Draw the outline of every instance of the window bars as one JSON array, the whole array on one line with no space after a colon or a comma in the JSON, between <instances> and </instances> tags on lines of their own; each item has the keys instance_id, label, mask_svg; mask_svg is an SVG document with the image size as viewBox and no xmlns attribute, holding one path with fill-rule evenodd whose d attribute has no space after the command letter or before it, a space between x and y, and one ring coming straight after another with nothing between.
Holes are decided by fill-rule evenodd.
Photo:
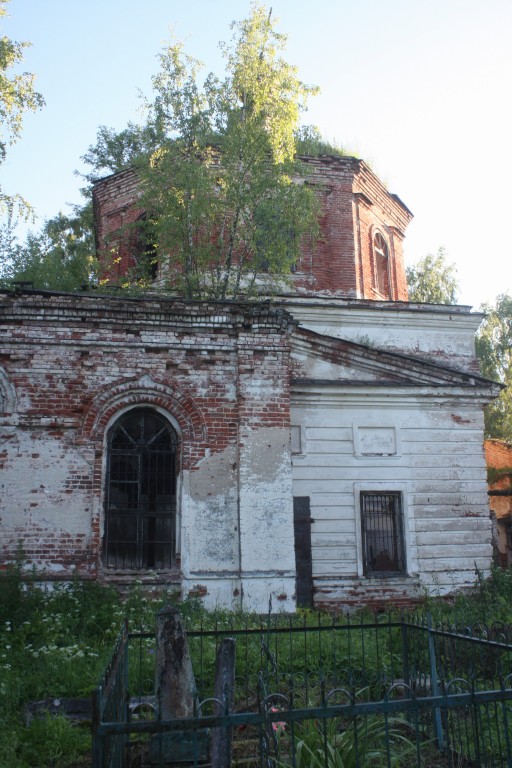
<instances>
[{"instance_id":1,"label":"window bars","mask_svg":"<svg viewBox=\"0 0 512 768\"><path fill-rule=\"evenodd\" d=\"M383 493L369 492L360 492L363 557L363 570L365 575L380 575L399 574L405 572L405 558L403 528L402 495L400 492L387 492Z\"/></svg>"},{"instance_id":2,"label":"window bars","mask_svg":"<svg viewBox=\"0 0 512 768\"><path fill-rule=\"evenodd\" d=\"M109 435L108 448L105 508L104 562L107 567L123 569L171 569L175 563L176 475L175 471L177 439L176 433L163 416L150 408L136 408L123 415L114 425Z\"/></svg>"}]
</instances>

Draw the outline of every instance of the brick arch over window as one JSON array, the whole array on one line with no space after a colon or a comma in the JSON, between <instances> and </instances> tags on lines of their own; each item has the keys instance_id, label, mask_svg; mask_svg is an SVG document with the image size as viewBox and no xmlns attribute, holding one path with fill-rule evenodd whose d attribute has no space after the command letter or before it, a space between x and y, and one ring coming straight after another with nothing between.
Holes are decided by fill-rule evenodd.
<instances>
[{"instance_id":1,"label":"brick arch over window","mask_svg":"<svg viewBox=\"0 0 512 768\"><path fill-rule=\"evenodd\" d=\"M85 415L82 428L77 435L76 442L92 453L93 475L92 485L93 505L91 524L91 547L97 554L97 565L101 568L101 559L103 528L102 520L103 512L103 484L107 443L106 438L109 429L119 416L133 408L152 408L166 414L175 425L178 438L176 472L193 469L204 456L208 445L208 434L202 413L192 398L187 394L176 390L168 385L145 376L140 379L120 382L116 385L107 386L98 392Z\"/></svg>"},{"instance_id":2,"label":"brick arch over window","mask_svg":"<svg viewBox=\"0 0 512 768\"><path fill-rule=\"evenodd\" d=\"M1 365L0 368L0 415L11 415L15 410L16 396L14 387L12 384L8 375Z\"/></svg>"},{"instance_id":3,"label":"brick arch over window","mask_svg":"<svg viewBox=\"0 0 512 768\"><path fill-rule=\"evenodd\" d=\"M165 384L145 377L141 380L124 382L104 389L96 397L85 415L81 432L78 439L82 443L91 442L96 444L96 449L101 450L106 430L112 419L123 410L139 405L162 409L174 419L178 427L183 447L181 457L183 469L190 469L203 457L208 444L206 424L202 413L193 399L186 393L180 392Z\"/></svg>"}]
</instances>

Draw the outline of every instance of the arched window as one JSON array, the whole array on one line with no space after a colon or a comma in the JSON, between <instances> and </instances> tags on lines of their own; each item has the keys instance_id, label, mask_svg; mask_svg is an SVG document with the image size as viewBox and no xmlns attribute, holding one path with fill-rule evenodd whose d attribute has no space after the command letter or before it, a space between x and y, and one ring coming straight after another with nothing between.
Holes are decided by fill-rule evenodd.
<instances>
[{"instance_id":1,"label":"arched window","mask_svg":"<svg viewBox=\"0 0 512 768\"><path fill-rule=\"evenodd\" d=\"M390 298L389 262L389 253L388 246L383 236L380 232L376 232L373 239L374 262L375 286L380 295L386 298Z\"/></svg>"},{"instance_id":2,"label":"arched window","mask_svg":"<svg viewBox=\"0 0 512 768\"><path fill-rule=\"evenodd\" d=\"M127 412L118 419L109 431L105 496L104 564L109 568L132 569L166 569L175 566L176 542L176 468L177 436L175 430L161 414L151 408L139 407Z\"/></svg>"},{"instance_id":3,"label":"arched window","mask_svg":"<svg viewBox=\"0 0 512 768\"><path fill-rule=\"evenodd\" d=\"M158 250L156 242L155 221L151 216L145 214L137 220L136 237L134 247L136 263L136 273L138 278L154 281L158 278L159 269L158 254Z\"/></svg>"}]
</instances>

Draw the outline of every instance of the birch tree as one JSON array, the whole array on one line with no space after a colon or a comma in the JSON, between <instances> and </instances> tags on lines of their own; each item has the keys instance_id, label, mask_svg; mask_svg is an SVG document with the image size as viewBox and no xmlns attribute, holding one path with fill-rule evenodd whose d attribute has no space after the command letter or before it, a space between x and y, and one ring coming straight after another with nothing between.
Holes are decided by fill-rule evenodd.
<instances>
[{"instance_id":1,"label":"birch tree","mask_svg":"<svg viewBox=\"0 0 512 768\"><path fill-rule=\"evenodd\" d=\"M14 42L4 35L0 37L0 164L4 163L8 146L12 145L20 138L24 114L28 111L35 111L44 105L44 100L41 94L35 90L34 85L35 75L25 72L17 72L18 65L22 62L24 50L31 44L26 42ZM30 212L30 207L19 194L7 194L0 186L0 213L12 216L15 209L26 217ZM0 22L7 14L6 8L8 0L0 0Z\"/></svg>"},{"instance_id":2,"label":"birch tree","mask_svg":"<svg viewBox=\"0 0 512 768\"><path fill-rule=\"evenodd\" d=\"M408 285L409 301L424 303L449 304L456 304L458 285L455 265L447 261L445 249L441 246L436 254L428 254L418 261L416 265L407 268L406 273Z\"/></svg>"},{"instance_id":3,"label":"birch tree","mask_svg":"<svg viewBox=\"0 0 512 768\"><path fill-rule=\"evenodd\" d=\"M174 41L160 54L160 69L153 81L155 98L149 106L150 120L161 144L140 170L144 193L143 202L149 214L160 261L167 258L165 269L170 286L181 289L187 298L232 298L252 292L263 275L267 292L270 284L286 277L299 257L302 238L315 236L317 223L317 196L306 183L296 156L295 134L308 98L317 90L299 80L296 69L280 57L287 38L276 31L275 20L263 6L254 3L249 18L233 24L232 42L221 46L225 62L224 80L210 74L199 84L200 63L186 54L181 43Z\"/></svg>"},{"instance_id":4,"label":"birch tree","mask_svg":"<svg viewBox=\"0 0 512 768\"><path fill-rule=\"evenodd\" d=\"M480 309L487 314L480 327L476 337L476 349L480 364L482 374L488 378L501 382L505 387L498 398L486 408L485 416L486 436L502 439L512 442L512 297L506 293L498 296L494 304L484 304Z\"/></svg>"}]
</instances>

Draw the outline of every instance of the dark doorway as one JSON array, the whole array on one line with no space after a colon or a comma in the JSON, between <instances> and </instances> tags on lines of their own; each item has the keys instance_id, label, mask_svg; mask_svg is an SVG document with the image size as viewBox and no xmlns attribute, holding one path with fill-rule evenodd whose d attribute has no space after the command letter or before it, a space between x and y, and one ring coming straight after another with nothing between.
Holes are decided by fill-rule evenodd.
<instances>
[{"instance_id":1,"label":"dark doorway","mask_svg":"<svg viewBox=\"0 0 512 768\"><path fill-rule=\"evenodd\" d=\"M129 411L118 419L109 432L105 500L104 562L107 567L125 569L162 569L171 568L175 565L176 491L176 463L177 435L167 420L155 410L141 407Z\"/></svg>"},{"instance_id":2,"label":"dark doorway","mask_svg":"<svg viewBox=\"0 0 512 768\"><path fill-rule=\"evenodd\" d=\"M294 527L296 571L296 598L298 607L313 607L313 602L312 552L311 547L311 528L310 497L294 497L293 501L294 509Z\"/></svg>"}]
</instances>

